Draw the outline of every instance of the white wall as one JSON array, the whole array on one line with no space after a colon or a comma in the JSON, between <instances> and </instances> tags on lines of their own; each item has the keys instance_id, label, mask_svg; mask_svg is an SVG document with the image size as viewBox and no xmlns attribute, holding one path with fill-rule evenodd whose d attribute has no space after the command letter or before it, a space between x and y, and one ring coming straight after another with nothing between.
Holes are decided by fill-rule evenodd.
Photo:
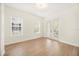
<instances>
[{"instance_id":1,"label":"white wall","mask_svg":"<svg viewBox=\"0 0 79 59\"><path fill-rule=\"evenodd\" d=\"M48 21L44 19L43 22L43 37L47 37L48 28L47 30L48 27L48 23L47 25Z\"/></svg>"},{"instance_id":2,"label":"white wall","mask_svg":"<svg viewBox=\"0 0 79 59\"><path fill-rule=\"evenodd\" d=\"M48 37L52 39L56 39L62 42L67 43L73 45L79 46L79 6L77 5L78 6L74 6L65 10L63 10L63 11L58 14L60 15L58 15L50 20L50 19L46 22L45 23L44 28L45 26L44 32L45 36L48 35ZM59 31L58 38L55 37L53 31L53 26L51 25L54 25L54 19L58 19L58 25L59 23L58 28ZM50 24L48 28L47 26L47 22L48 23ZM51 28L48 30L46 29ZM50 31L49 32L49 33L46 32ZM53 15L52 14L52 16L53 16ZM51 33L51 31L52 31L52 32Z\"/></svg>"},{"instance_id":3,"label":"white wall","mask_svg":"<svg viewBox=\"0 0 79 59\"><path fill-rule=\"evenodd\" d=\"M0 56L1 54L1 3L0 5Z\"/></svg>"},{"instance_id":4,"label":"white wall","mask_svg":"<svg viewBox=\"0 0 79 59\"><path fill-rule=\"evenodd\" d=\"M22 41L36 38L41 37L42 37L42 27L41 29L42 26L41 21L44 19L42 17L36 16L30 13L19 10L11 7L9 7L5 5L5 39L6 37L5 42L6 46L8 44L19 42ZM10 21L11 21L10 17L13 16L19 16L23 17L23 32L21 32L24 34L20 35L22 33L17 34L12 34L10 24L11 26ZM40 22L40 33L35 32L36 29L35 28L37 25L37 28Z\"/></svg>"},{"instance_id":5,"label":"white wall","mask_svg":"<svg viewBox=\"0 0 79 59\"><path fill-rule=\"evenodd\" d=\"M64 42L67 43L74 45L78 45L79 47L79 7L77 6L75 6L69 9L64 11L60 16L59 21L60 19L59 24L59 40Z\"/></svg>"},{"instance_id":6,"label":"white wall","mask_svg":"<svg viewBox=\"0 0 79 59\"><path fill-rule=\"evenodd\" d=\"M0 4L0 9L1 7L0 12L0 23L1 21L0 26L0 49L1 55L4 55L5 52L4 47L4 38L5 40L4 33L4 4Z\"/></svg>"}]
</instances>

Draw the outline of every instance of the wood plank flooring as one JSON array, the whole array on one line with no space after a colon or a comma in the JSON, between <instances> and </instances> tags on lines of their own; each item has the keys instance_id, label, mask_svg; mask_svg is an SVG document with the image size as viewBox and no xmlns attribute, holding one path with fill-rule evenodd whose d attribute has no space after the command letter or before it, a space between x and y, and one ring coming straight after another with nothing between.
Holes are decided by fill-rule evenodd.
<instances>
[{"instance_id":1,"label":"wood plank flooring","mask_svg":"<svg viewBox=\"0 0 79 59\"><path fill-rule=\"evenodd\" d=\"M65 44L51 39L45 38L40 38L32 40L31 40L18 43L9 45L7 46L5 46L5 56L78 56L79 54L79 47L77 47Z\"/></svg>"}]
</instances>

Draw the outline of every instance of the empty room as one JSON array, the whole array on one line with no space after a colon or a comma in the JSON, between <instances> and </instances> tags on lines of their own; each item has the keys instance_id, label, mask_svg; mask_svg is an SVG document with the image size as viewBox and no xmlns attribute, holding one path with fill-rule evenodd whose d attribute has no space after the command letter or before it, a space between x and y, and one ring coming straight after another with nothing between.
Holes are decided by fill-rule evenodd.
<instances>
[{"instance_id":1,"label":"empty room","mask_svg":"<svg viewBox=\"0 0 79 59\"><path fill-rule=\"evenodd\" d=\"M77 3L0 3L0 19L1 17L0 22L1 22L0 25L0 40L1 38L0 42L1 46L0 44L0 55L5 56L79 56L79 4Z\"/></svg>"}]
</instances>

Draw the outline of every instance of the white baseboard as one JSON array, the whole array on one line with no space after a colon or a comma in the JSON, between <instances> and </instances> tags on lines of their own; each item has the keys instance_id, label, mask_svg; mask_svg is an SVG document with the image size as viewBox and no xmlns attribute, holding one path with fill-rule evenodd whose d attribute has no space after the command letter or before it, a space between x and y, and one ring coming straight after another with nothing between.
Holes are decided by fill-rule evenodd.
<instances>
[{"instance_id":1,"label":"white baseboard","mask_svg":"<svg viewBox=\"0 0 79 59\"><path fill-rule=\"evenodd\" d=\"M79 47L79 45L74 43L69 42L61 40L55 37L51 38L49 37L47 38L51 39L64 43L68 45L75 46L75 47Z\"/></svg>"},{"instance_id":2,"label":"white baseboard","mask_svg":"<svg viewBox=\"0 0 79 59\"><path fill-rule=\"evenodd\" d=\"M8 45L17 43L30 40L36 39L41 37L39 36L37 37L27 38L24 40L18 40L15 42L6 43L5 45Z\"/></svg>"},{"instance_id":3,"label":"white baseboard","mask_svg":"<svg viewBox=\"0 0 79 59\"><path fill-rule=\"evenodd\" d=\"M58 40L59 41L66 44L71 45L77 47L79 47L79 45L74 43L66 42L68 41Z\"/></svg>"}]
</instances>

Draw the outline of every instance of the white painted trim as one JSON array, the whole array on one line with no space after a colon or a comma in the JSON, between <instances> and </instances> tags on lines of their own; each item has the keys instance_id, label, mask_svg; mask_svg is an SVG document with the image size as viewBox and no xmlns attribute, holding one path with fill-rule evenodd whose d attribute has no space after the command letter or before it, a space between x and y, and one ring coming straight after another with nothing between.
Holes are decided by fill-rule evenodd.
<instances>
[{"instance_id":1,"label":"white painted trim","mask_svg":"<svg viewBox=\"0 0 79 59\"><path fill-rule=\"evenodd\" d=\"M74 43L75 44L71 43L67 42L68 41L58 40L59 41L66 44L71 45L77 47L79 47L79 45Z\"/></svg>"},{"instance_id":2,"label":"white painted trim","mask_svg":"<svg viewBox=\"0 0 79 59\"><path fill-rule=\"evenodd\" d=\"M22 40L18 41L5 44L6 45L16 44L17 43L27 41L36 39L42 37L40 36L37 37L29 38L26 40Z\"/></svg>"},{"instance_id":3,"label":"white painted trim","mask_svg":"<svg viewBox=\"0 0 79 59\"><path fill-rule=\"evenodd\" d=\"M75 47L79 47L79 45L74 43L73 45L73 43L61 40L58 38L55 39L53 36L53 39L54 40L64 43L68 45L75 46ZM52 39L52 38L48 37L48 38Z\"/></svg>"},{"instance_id":4,"label":"white painted trim","mask_svg":"<svg viewBox=\"0 0 79 59\"><path fill-rule=\"evenodd\" d=\"M2 2L1 7L1 56L3 56L5 52L4 47L4 38L5 40L4 33L4 4Z\"/></svg>"}]
</instances>

